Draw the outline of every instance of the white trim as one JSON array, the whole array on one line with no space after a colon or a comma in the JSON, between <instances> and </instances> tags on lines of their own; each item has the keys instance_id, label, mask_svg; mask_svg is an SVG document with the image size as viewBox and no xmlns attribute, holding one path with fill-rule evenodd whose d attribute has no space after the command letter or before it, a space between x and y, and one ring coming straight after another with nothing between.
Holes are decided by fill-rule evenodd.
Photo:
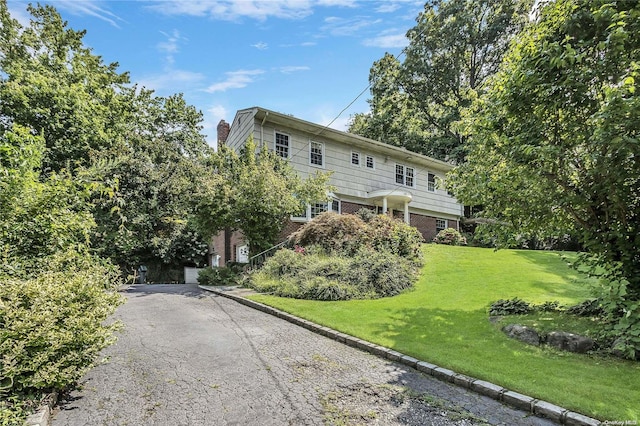
<instances>
[{"instance_id":1,"label":"white trim","mask_svg":"<svg viewBox=\"0 0 640 426\"><path fill-rule=\"evenodd\" d=\"M362 162L361 159L361 153L356 151L351 151L350 164L352 165L350 166L361 167ZM354 158L357 158L357 164L355 163L354 162Z\"/></svg>"},{"instance_id":2,"label":"white trim","mask_svg":"<svg viewBox=\"0 0 640 426\"><path fill-rule=\"evenodd\" d=\"M372 155L365 155L365 168L372 170L375 170L375 157ZM372 165L370 168L368 165L368 160L371 159L371 163Z\"/></svg>"},{"instance_id":3,"label":"white trim","mask_svg":"<svg viewBox=\"0 0 640 426\"><path fill-rule=\"evenodd\" d=\"M438 177L437 176L435 173L427 172L427 191L432 192L436 192L437 182ZM430 184L431 186L431 182L429 179L430 176L433 176L433 189L431 189Z\"/></svg>"},{"instance_id":4,"label":"white trim","mask_svg":"<svg viewBox=\"0 0 640 426\"><path fill-rule=\"evenodd\" d=\"M309 166L324 168L325 166L325 146L323 142L321 142L310 140L309 143ZM313 146L314 144L318 144L321 148L321 154L320 152L321 160L321 164L316 164L311 161L312 157L312 152Z\"/></svg>"},{"instance_id":5,"label":"white trim","mask_svg":"<svg viewBox=\"0 0 640 426\"><path fill-rule=\"evenodd\" d=\"M415 167L409 166L399 163L395 163L394 172L394 182L399 185L401 185L412 188L416 188L416 176ZM407 185L407 169L411 169L412 175L411 177L412 181L412 185ZM402 167L402 182L398 182L397 177L398 179L398 167Z\"/></svg>"},{"instance_id":6,"label":"white trim","mask_svg":"<svg viewBox=\"0 0 640 426\"><path fill-rule=\"evenodd\" d=\"M448 220L443 218L436 218L436 232L438 232L440 231L448 228ZM442 228L438 227L438 221L442 221L444 224L444 228Z\"/></svg>"},{"instance_id":7,"label":"white trim","mask_svg":"<svg viewBox=\"0 0 640 426\"><path fill-rule=\"evenodd\" d=\"M280 157L281 158L283 158L290 159L291 157L292 146L291 141L292 139L290 134L276 130L274 130L273 149L274 153ZM279 134L287 137L287 156L283 157L278 154L277 147L277 135Z\"/></svg>"}]
</instances>

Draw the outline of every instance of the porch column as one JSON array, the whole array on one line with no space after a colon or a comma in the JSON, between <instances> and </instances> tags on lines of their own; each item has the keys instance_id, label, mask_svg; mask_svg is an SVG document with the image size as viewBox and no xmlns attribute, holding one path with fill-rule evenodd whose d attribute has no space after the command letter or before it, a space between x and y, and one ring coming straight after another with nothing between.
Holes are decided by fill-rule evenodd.
<instances>
[{"instance_id":1,"label":"porch column","mask_svg":"<svg viewBox=\"0 0 640 426\"><path fill-rule=\"evenodd\" d=\"M383 207L382 205L383 210L382 213L385 214L387 213L387 198L385 197L383 197Z\"/></svg>"},{"instance_id":2,"label":"porch column","mask_svg":"<svg viewBox=\"0 0 640 426\"><path fill-rule=\"evenodd\" d=\"M410 216L408 206L408 201L404 201L404 221L406 224L410 224Z\"/></svg>"}]
</instances>

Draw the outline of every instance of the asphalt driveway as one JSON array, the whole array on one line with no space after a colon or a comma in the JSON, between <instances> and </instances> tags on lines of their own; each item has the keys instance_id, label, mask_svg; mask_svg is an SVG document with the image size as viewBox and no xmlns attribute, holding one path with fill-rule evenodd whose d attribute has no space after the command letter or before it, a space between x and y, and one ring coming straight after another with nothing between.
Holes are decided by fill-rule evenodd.
<instances>
[{"instance_id":1,"label":"asphalt driveway","mask_svg":"<svg viewBox=\"0 0 640 426\"><path fill-rule=\"evenodd\" d=\"M62 401L53 420L53 425L320 425L324 424L441 425L501 424L508 425L552 425L549 421L531 416L488 398L437 380L408 367L381 359L225 298L202 291L196 285L140 285L126 291L128 302L119 308L116 315L126 324L117 344L103 351L107 361L94 368L83 380L81 388Z\"/></svg>"}]
</instances>

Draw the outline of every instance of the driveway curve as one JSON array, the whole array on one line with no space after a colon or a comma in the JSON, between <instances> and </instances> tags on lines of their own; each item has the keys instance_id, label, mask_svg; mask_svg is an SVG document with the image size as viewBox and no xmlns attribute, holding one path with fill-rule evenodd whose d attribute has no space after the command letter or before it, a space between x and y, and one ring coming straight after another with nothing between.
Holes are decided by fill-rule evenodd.
<instances>
[{"instance_id":1,"label":"driveway curve","mask_svg":"<svg viewBox=\"0 0 640 426\"><path fill-rule=\"evenodd\" d=\"M368 425L462 425L483 424L506 425L553 425L550 421L528 415L491 399L422 374L414 369L363 352L233 301L201 290L196 285L139 285L126 291L127 303L118 308L116 315L125 325L117 343L103 351L105 361L88 373L81 383L81 388L67 396L57 408L52 422L53 426L116 425Z\"/></svg>"}]
</instances>

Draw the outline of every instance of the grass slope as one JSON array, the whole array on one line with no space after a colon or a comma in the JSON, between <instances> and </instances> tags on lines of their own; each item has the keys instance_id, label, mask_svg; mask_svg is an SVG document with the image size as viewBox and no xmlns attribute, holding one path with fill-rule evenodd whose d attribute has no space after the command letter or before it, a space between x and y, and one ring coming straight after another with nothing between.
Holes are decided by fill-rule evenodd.
<instances>
[{"instance_id":1,"label":"grass slope","mask_svg":"<svg viewBox=\"0 0 640 426\"><path fill-rule=\"evenodd\" d=\"M536 251L508 250L494 251L490 249L425 245L424 250L426 262L415 289L392 298L331 302L288 299L256 294L253 299L329 327L471 376L492 382L513 390L604 420L638 420L640 416L640 364L621 360L572 354L528 345L508 338L488 322L488 305L495 300L517 297L533 303L558 300L563 304L574 304L589 297L588 279L569 269L557 253Z\"/></svg>"}]
</instances>

